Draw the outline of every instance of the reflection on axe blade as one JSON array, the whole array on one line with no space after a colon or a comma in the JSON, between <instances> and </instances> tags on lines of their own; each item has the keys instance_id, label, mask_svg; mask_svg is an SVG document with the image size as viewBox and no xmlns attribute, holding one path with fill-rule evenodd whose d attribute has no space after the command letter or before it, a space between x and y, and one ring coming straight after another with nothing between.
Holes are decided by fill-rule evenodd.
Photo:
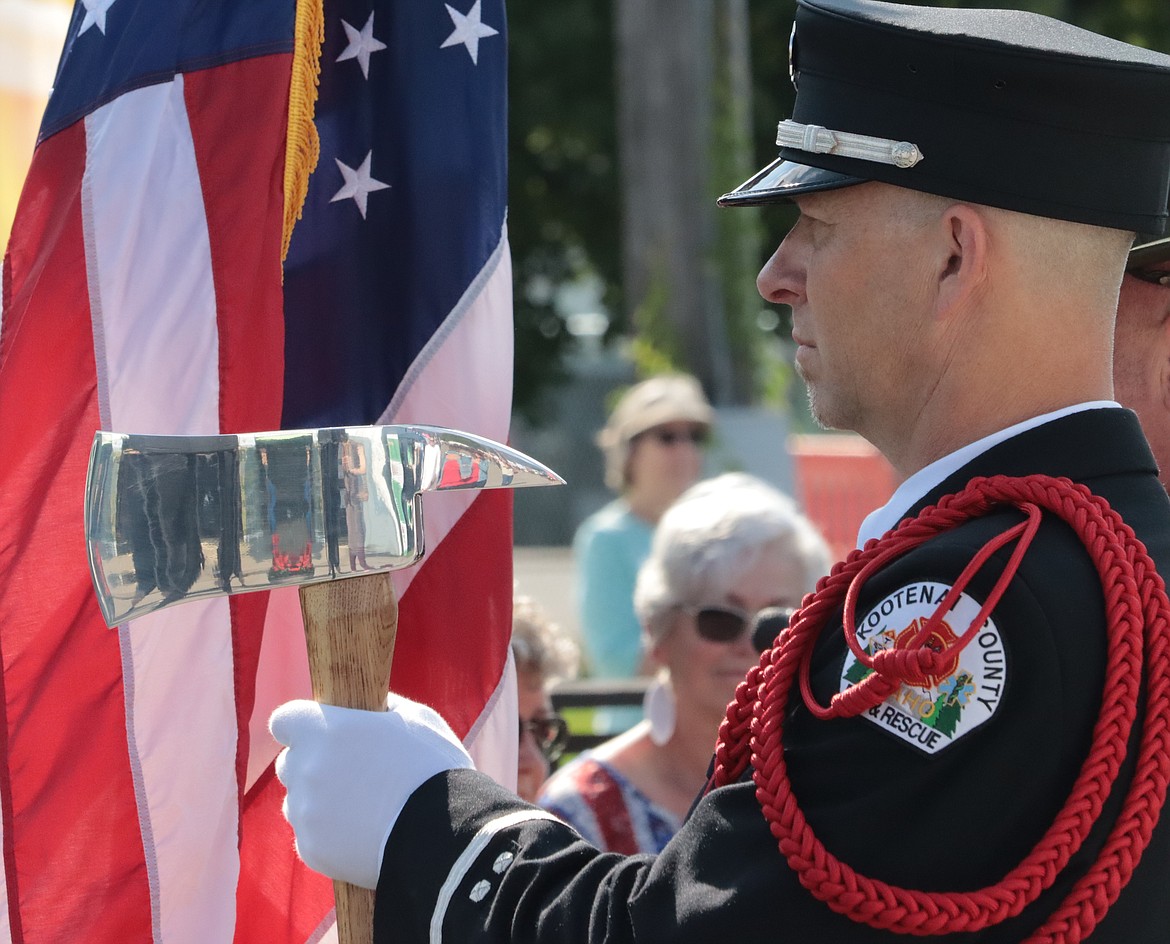
<instances>
[{"instance_id":1,"label":"reflection on axe blade","mask_svg":"<svg viewBox=\"0 0 1170 944\"><path fill-rule=\"evenodd\" d=\"M563 484L559 476L529 457L499 443L461 432L421 425L337 428L221 436L142 436L97 432L87 480L85 526L90 565L103 616L110 627L179 602L323 581L409 566L424 554L421 494L426 491Z\"/></svg>"}]
</instances>

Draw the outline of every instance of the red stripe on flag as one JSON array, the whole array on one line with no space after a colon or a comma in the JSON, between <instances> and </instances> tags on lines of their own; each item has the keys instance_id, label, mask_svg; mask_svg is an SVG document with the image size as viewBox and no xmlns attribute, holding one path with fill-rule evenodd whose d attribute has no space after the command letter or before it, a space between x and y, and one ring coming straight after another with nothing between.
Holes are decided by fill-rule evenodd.
<instances>
[{"instance_id":1,"label":"red stripe on flag","mask_svg":"<svg viewBox=\"0 0 1170 944\"><path fill-rule=\"evenodd\" d=\"M283 220L284 143L287 120L290 55L274 55L250 59L186 75L184 89L209 234L219 342L220 429L228 433L278 429L282 409L284 325L280 254ZM231 600L237 721L237 775L242 795L249 751L249 720L253 709L255 680L268 593L262 593Z\"/></svg>"},{"instance_id":2,"label":"red stripe on flag","mask_svg":"<svg viewBox=\"0 0 1170 944\"><path fill-rule=\"evenodd\" d=\"M295 855L293 833L281 811L285 792L270 766L248 793L242 813L244 829L241 845L241 865L237 899L236 944L303 944L318 927L333 906L332 882L327 878L307 868Z\"/></svg>"},{"instance_id":3,"label":"red stripe on flag","mask_svg":"<svg viewBox=\"0 0 1170 944\"><path fill-rule=\"evenodd\" d=\"M269 597L267 591L232 597L229 602L230 616L233 629L232 636L233 670L237 723L236 774L242 802L247 777L248 761L250 753L250 721L255 702L256 677L260 658L262 637Z\"/></svg>"},{"instance_id":4,"label":"red stripe on flag","mask_svg":"<svg viewBox=\"0 0 1170 944\"><path fill-rule=\"evenodd\" d=\"M510 642L510 633L497 628L509 626L512 601L512 497L507 489L480 492L437 548L430 552L401 600L398 631L390 687L404 696L421 701L440 711L460 738L465 738L500 681ZM424 504L443 499L437 495L424 498Z\"/></svg>"},{"instance_id":5,"label":"red stripe on flag","mask_svg":"<svg viewBox=\"0 0 1170 944\"><path fill-rule=\"evenodd\" d=\"M103 625L85 563L82 504L91 439L99 422L79 191L86 151L84 123L79 122L38 146L21 201L6 259L11 296L6 300L0 356L0 568L6 580L0 603L0 657L3 661L7 750L0 774L5 804L5 859L14 942L73 940L82 928L89 940L150 940L150 896L128 756L118 634Z\"/></svg>"},{"instance_id":6,"label":"red stripe on flag","mask_svg":"<svg viewBox=\"0 0 1170 944\"><path fill-rule=\"evenodd\" d=\"M273 429L280 427L284 377L284 322L280 254L283 219L283 183L290 63L290 55L274 55L245 60L185 75L185 96L205 205L218 316L221 430L230 434Z\"/></svg>"}]
</instances>

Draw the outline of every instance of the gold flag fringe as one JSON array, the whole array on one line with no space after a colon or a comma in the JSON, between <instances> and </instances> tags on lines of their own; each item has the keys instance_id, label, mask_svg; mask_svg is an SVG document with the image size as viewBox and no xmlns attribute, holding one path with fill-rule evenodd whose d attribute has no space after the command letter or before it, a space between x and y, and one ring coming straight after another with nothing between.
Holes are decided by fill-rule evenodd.
<instances>
[{"instance_id":1,"label":"gold flag fringe","mask_svg":"<svg viewBox=\"0 0 1170 944\"><path fill-rule=\"evenodd\" d=\"M324 39L323 0L297 0L296 9L293 59L291 72L283 188L284 210L281 263L287 256L294 225L301 218L310 175L317 165L319 154L319 137L313 121L319 81L321 47Z\"/></svg>"}]
</instances>

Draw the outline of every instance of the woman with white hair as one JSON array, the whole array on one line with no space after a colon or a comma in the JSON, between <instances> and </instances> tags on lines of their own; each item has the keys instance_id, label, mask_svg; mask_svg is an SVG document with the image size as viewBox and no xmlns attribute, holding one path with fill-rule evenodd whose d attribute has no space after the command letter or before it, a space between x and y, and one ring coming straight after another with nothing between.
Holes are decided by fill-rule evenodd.
<instances>
[{"instance_id":1,"label":"woman with white hair","mask_svg":"<svg viewBox=\"0 0 1170 944\"><path fill-rule=\"evenodd\" d=\"M650 554L639 571L634 597L647 660L659 673L647 696L645 721L577 758L547 781L538 801L600 848L621 853L658 852L678 828L703 785L719 726L738 683L760 654L752 632L756 616L769 608L795 608L829 567L829 550L818 532L787 497L757 478L734 472L691 486L663 516L654 535Z\"/></svg>"}]
</instances>

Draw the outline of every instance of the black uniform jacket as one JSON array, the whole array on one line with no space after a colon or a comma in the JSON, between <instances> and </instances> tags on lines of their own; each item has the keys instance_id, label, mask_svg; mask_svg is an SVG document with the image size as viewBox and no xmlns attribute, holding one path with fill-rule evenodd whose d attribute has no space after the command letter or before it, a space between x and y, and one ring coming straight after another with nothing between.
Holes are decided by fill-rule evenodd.
<instances>
[{"instance_id":1,"label":"black uniform jacket","mask_svg":"<svg viewBox=\"0 0 1170 944\"><path fill-rule=\"evenodd\" d=\"M863 717L818 722L795 695L784 748L795 793L812 827L831 852L862 874L905 887L938 891L972 890L994 883L1028 854L1062 807L1086 753L1103 691L1106 640L1103 595L1093 562L1069 526L1047 513L1036 539L991 617L998 633L968 647L967 662L989 657L972 688L984 702L982 723L951 719L936 736L905 722L885 726ZM871 928L835 913L803 888L775 846L748 778L703 797L668 848L656 857L605 855L475 771L459 770L431 778L410 798L388 841L377 896L375 939L379 942L669 942L905 942L916 938ZM951 477L913 509L914 513L978 475L1044 473L1080 481L1111 503L1147 546L1161 574L1170 574L1170 506L1134 413L1098 408L1056 420L995 446ZM986 539L1023 519L1016 510L1005 510L937 536L868 582L857 615L893 608L924 586L950 585ZM1132 880L1090 939L1093 944L1165 944L1170 941L1170 824L1164 815ZM1127 767L1097 826L1060 880L1021 914L985 931L924 939L1003 944L1021 941L1047 918L1098 853L1120 803ZM839 620L829 621L813 660L813 687L822 705L841 688L847 657ZM1008 546L971 583L968 593L981 605L1011 552ZM922 747L932 738L949 742L934 753ZM979 709L968 688L966 711Z\"/></svg>"}]
</instances>

